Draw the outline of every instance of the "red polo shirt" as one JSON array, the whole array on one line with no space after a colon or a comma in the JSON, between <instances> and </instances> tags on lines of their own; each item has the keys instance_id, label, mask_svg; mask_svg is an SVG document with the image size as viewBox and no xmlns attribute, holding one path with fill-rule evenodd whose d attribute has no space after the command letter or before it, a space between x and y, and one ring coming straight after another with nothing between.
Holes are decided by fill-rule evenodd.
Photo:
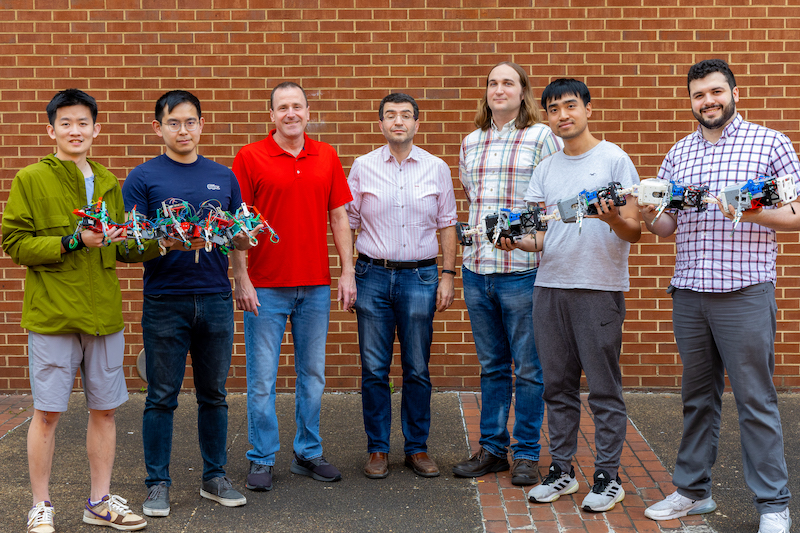
<instances>
[{"instance_id":1,"label":"red polo shirt","mask_svg":"<svg viewBox=\"0 0 800 533\"><path fill-rule=\"evenodd\" d=\"M278 146L273 137L274 129L267 138L243 147L235 157L232 169L239 181L243 201L256 207L278 234L280 241L276 245L270 242L268 233L259 234L259 245L249 250L248 273L254 287L290 287L312 285L329 285L331 281L328 243L329 211L343 205L352 200L341 163L333 147L325 143L312 140L306 134L304 148L296 158Z\"/></svg>"}]
</instances>

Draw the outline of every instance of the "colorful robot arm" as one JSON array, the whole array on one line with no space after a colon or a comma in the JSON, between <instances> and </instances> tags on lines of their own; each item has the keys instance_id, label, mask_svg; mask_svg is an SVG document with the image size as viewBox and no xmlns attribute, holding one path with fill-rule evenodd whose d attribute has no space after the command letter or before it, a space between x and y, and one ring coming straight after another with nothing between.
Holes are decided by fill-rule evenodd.
<instances>
[{"instance_id":1,"label":"colorful robot arm","mask_svg":"<svg viewBox=\"0 0 800 533\"><path fill-rule=\"evenodd\" d=\"M709 187L705 185L687 185L656 178L647 178L635 187L633 194L638 197L638 205L643 206L647 205L658 206L653 222L657 220L666 209L676 209L681 210L694 208L699 212L706 210L708 203L715 201L709 195Z\"/></svg>"},{"instance_id":2,"label":"colorful robot arm","mask_svg":"<svg viewBox=\"0 0 800 533\"><path fill-rule=\"evenodd\" d=\"M456 230L459 243L465 246L469 246L473 244L472 236L484 233L491 242L496 245L500 238L508 238L515 242L526 235L531 234L535 235L536 231L547 231L547 221L557 218L553 215L545 215L544 210L537 205L530 204L526 210L512 209L503 208L498 212L487 214L479 226L472 228L466 223L456 223Z\"/></svg>"},{"instance_id":3,"label":"colorful robot arm","mask_svg":"<svg viewBox=\"0 0 800 533\"><path fill-rule=\"evenodd\" d=\"M607 186L602 187L592 190L584 190L575 196L561 200L557 204L558 212L562 221L568 223L579 223L579 234L582 229L582 221L584 217L598 214L597 206L600 200L611 200L614 206L620 206L626 205L626 195L632 192L622 188L620 182L610 182Z\"/></svg>"},{"instance_id":4,"label":"colorful robot arm","mask_svg":"<svg viewBox=\"0 0 800 533\"><path fill-rule=\"evenodd\" d=\"M736 211L733 223L732 235L738 225L744 211L773 205L778 206L792 202L798 197L795 182L796 176L792 174L779 177L760 176L756 179L752 179L724 188L720 193L719 199L726 210L729 205L733 205Z\"/></svg>"}]
</instances>

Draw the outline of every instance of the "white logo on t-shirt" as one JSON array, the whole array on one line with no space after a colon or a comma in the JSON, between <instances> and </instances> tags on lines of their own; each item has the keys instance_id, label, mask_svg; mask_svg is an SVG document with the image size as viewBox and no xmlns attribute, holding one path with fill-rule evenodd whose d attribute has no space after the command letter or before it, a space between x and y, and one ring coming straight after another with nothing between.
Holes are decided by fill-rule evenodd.
<instances>
[{"instance_id":1,"label":"white logo on t-shirt","mask_svg":"<svg viewBox=\"0 0 800 533\"><path fill-rule=\"evenodd\" d=\"M210 183L208 184L207 185L207 189L212 190L220 190L220 186Z\"/></svg>"}]
</instances>

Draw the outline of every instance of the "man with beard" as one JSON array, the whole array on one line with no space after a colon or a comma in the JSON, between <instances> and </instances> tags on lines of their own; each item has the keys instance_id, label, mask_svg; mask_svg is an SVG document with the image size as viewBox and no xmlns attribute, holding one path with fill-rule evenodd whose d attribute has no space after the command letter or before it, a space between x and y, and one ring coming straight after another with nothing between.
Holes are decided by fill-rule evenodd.
<instances>
[{"instance_id":1,"label":"man with beard","mask_svg":"<svg viewBox=\"0 0 800 533\"><path fill-rule=\"evenodd\" d=\"M716 458L720 427L721 397L725 385L724 374L727 369L738 410L745 481L754 494L754 502L761 515L759 533L788 533L791 523L788 507L787 469L784 456L782 430L773 380L777 306L774 298L777 248L775 230L790 231L800 229L800 210L792 204L777 208L762 208L746 211L732 235L733 206L722 206L720 211L664 213L656 222L654 208L642 209L647 229L664 238L676 232L676 269L668 291L673 297L673 329L683 366L682 392L684 426L673 478L677 491L645 510L645 515L654 520L666 520L713 511L717 507L711 496L711 470ZM776 131L745 121L735 110L740 94L733 74L724 60L705 60L689 68L688 87L693 114L700 124L695 132L679 141L667 154L657 177L682 183L707 185L714 195L727 186L762 176L781 176L800 173L800 163L788 137Z\"/></svg>"},{"instance_id":2,"label":"man with beard","mask_svg":"<svg viewBox=\"0 0 800 533\"><path fill-rule=\"evenodd\" d=\"M362 402L369 457L363 473L369 478L385 478L388 474L388 457L391 428L391 396L389 376L396 330L400 344L403 379L401 412L402 428L405 439L405 464L421 477L439 476L438 466L427 454L427 439L430 427L431 382L428 367L433 331L434 311L445 311L453 303L456 247L456 206L450 170L443 160L414 145L413 140L419 126L419 107L411 96L401 93L391 93L379 105L379 126L388 144L356 159L348 179L353 199L347 206L351 229L360 229L356 247L359 254L355 269L358 299L355 305L362 367ZM439 251L437 229L442 239L443 269L440 283L435 259Z\"/></svg>"}]
</instances>

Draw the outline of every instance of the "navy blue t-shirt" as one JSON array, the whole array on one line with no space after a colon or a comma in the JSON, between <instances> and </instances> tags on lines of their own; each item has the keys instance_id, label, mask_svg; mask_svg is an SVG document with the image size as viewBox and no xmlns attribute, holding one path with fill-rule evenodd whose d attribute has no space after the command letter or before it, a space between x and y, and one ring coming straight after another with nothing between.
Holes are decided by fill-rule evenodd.
<instances>
[{"instance_id":1,"label":"navy blue t-shirt","mask_svg":"<svg viewBox=\"0 0 800 533\"><path fill-rule=\"evenodd\" d=\"M163 154L138 166L132 170L125 181L122 189L126 211L130 211L135 205L137 211L153 220L163 200L178 198L186 201L196 209L206 200L218 200L223 210L233 212L241 205L242 201L237 179L229 168L198 155L198 159L192 164L179 163ZM144 294L205 294L231 291L228 275L228 257L215 248L210 252L199 250L199 262L195 264L195 251L183 251L179 242L168 254L144 263Z\"/></svg>"}]
</instances>

